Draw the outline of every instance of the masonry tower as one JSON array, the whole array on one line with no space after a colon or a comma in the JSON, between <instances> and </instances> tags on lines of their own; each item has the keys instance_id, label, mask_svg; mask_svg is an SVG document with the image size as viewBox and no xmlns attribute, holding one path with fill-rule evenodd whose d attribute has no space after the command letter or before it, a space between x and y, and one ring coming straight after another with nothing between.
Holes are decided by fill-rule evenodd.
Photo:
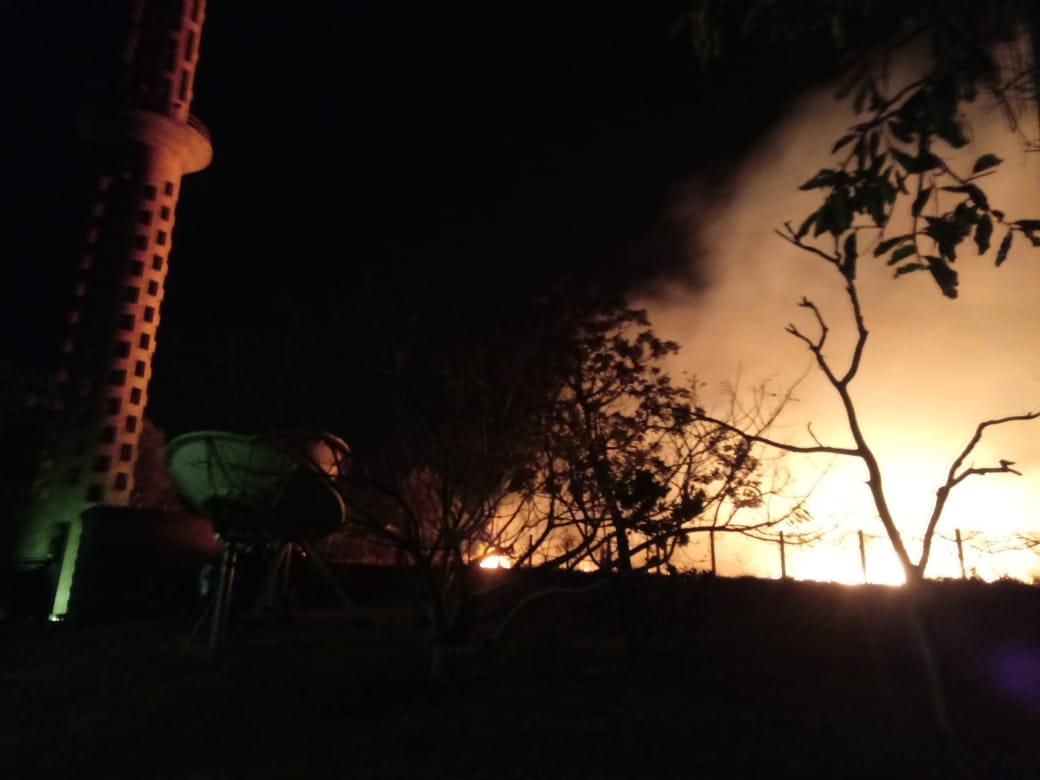
<instances>
[{"instance_id":1,"label":"masonry tower","mask_svg":"<svg viewBox=\"0 0 1040 780\"><path fill-rule=\"evenodd\" d=\"M31 504L26 513L14 549L14 565L21 570L49 568L52 618L66 614L81 540L81 512L95 504L126 505L129 499L155 347L181 177L207 167L213 155L207 130L189 113L206 0L133 0L129 4L128 30L121 59L107 97L85 124L98 154L98 171L88 227L80 253L58 376L59 406Z\"/></svg>"}]
</instances>

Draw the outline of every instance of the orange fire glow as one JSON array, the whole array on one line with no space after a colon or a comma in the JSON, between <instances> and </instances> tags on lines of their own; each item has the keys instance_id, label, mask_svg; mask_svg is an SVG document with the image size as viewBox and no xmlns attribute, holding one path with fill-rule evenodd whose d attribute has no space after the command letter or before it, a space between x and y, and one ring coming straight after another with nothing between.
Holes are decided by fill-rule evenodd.
<instances>
[{"instance_id":1,"label":"orange fire glow","mask_svg":"<svg viewBox=\"0 0 1040 780\"><path fill-rule=\"evenodd\" d=\"M798 185L826 162L827 148L856 118L837 112L832 89L810 95L732 178L727 198L705 215L713 191L693 181L674 205L673 218L688 225L692 252L708 282L703 290L663 286L634 303L647 309L658 333L684 346L673 373L688 372L708 381L705 396L734 377L768 378L780 390L803 378L772 437L811 447L815 438L839 448L852 446L847 423L833 387L822 377L805 345L783 331L789 322L810 329L796 303L805 295L818 304L830 328L824 354L843 371L853 336L848 304L832 269L779 240L773 230L818 208L813 194L798 192ZM994 268L993 254L959 262L961 296L955 302L943 298L926 275L895 279L882 263L861 263L857 280L869 337L859 374L849 386L865 433L882 466L886 497L912 557L916 561L938 487L980 421L1040 408L1040 311L1036 306L1040 267L1034 248L1018 242L1001 268ZM1038 579L1040 556L1018 543L1019 534L1040 538L1040 421L991 428L965 465L994 465L1006 457L1022 475L971 476L953 490L935 537L926 576ZM808 504L823 537L812 545L784 549L788 577L843 582L902 583L903 576L871 500L862 463L838 456L819 463L803 456L789 456L788 469L805 486L818 482ZM1040 166L1008 128L1003 114L980 101L969 118L974 141L959 152L968 166L981 152L997 152L1006 162L985 184L988 195L1014 211L1009 220L1040 215ZM716 539L719 575L781 576L778 545L729 536ZM697 538L689 551L696 568L707 568L707 542ZM1021 116L1022 136L1037 138L1035 105Z\"/></svg>"},{"instance_id":2,"label":"orange fire glow","mask_svg":"<svg viewBox=\"0 0 1040 780\"><path fill-rule=\"evenodd\" d=\"M480 568L489 569L508 569L512 567L512 562L507 556L498 554L492 554L482 558L479 564Z\"/></svg>"}]
</instances>

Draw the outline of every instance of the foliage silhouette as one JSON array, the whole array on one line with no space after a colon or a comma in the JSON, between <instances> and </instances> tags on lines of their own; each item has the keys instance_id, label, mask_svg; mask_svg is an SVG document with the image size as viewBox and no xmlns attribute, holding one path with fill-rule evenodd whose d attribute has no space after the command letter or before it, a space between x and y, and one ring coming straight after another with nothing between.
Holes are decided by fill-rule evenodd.
<instances>
[{"instance_id":1,"label":"foliage silhouette","mask_svg":"<svg viewBox=\"0 0 1040 780\"><path fill-rule=\"evenodd\" d=\"M867 243L861 231L871 231L874 257L883 257L896 276L926 271L946 298L957 298L959 277L954 265L959 256L973 249L981 257L997 242L996 266L1005 263L1016 234L1040 247L1040 219L1012 219L983 190L984 180L1004 162L990 151L977 157L969 170L956 167L951 153L968 145L971 132L963 111L983 93L1001 105L1012 128L1021 134L1017 114L1023 105L1035 106L1040 73L1028 55L1001 59L994 51L1000 44L1013 53L1016 37L1038 41L1040 18L1035 3L1013 0L982 4L967 1L876 3L865 0L843 3L809 2L790 7L767 0L737 3L726 0L696 0L684 20L703 63L719 56L733 26L743 35L764 34L771 40L792 44L823 40L835 50L840 85L835 98L849 103L858 121L833 143L831 154L836 160L803 183L800 189L819 191L822 203L791 231L796 238L826 235L845 241L842 254L850 274ZM922 49L928 53L926 64L905 84L893 76L893 62L901 53ZM896 214L911 227L893 236L885 233Z\"/></svg>"},{"instance_id":2,"label":"foliage silhouette","mask_svg":"<svg viewBox=\"0 0 1040 780\"><path fill-rule=\"evenodd\" d=\"M656 336L644 312L606 301L591 306L591 313L572 326L573 335L556 352L558 384L545 430L543 454L533 492L545 518L542 534L547 538L564 532L565 548L549 552L555 564L594 563L597 568L625 572L641 569L676 569L677 552L698 532L738 533L767 539L781 524L805 521L804 498L791 498L780 514L768 514L766 497L781 497L788 484L780 462L765 458L751 439L734 431L737 423L760 434L772 425L788 397L776 399L760 388L751 410L731 407L724 412L730 428L707 424L693 413L698 406L696 380L677 385L665 369L680 347Z\"/></svg>"},{"instance_id":3,"label":"foliage silhouette","mask_svg":"<svg viewBox=\"0 0 1040 780\"><path fill-rule=\"evenodd\" d=\"M599 586L603 577L537 591L500 613L500 620L475 631L474 606L511 579L509 574L490 582L474 575L477 563L490 553L507 557L516 569L567 569L594 564L603 570L677 569L676 554L693 532L713 530L764 536L781 523L806 519L802 501L795 497L784 514L740 520L742 511L762 508L764 495L787 485L777 460L760 458L748 436L696 419L693 390L673 384L663 363L678 347L655 336L645 316L619 302L564 289L537 302L533 309L501 316L498 326L441 348L434 361L403 348L389 354L382 364L367 363L368 376L381 382L392 413L385 426L383 448L369 452L353 449L354 465L341 487L350 510L353 533L391 548L415 572L433 646L433 675L446 675L455 659L499 636L521 608L551 593ZM757 431L767 429L774 416L759 415Z\"/></svg>"},{"instance_id":4,"label":"foliage silhouette","mask_svg":"<svg viewBox=\"0 0 1040 780\"><path fill-rule=\"evenodd\" d=\"M977 466L968 460L988 429L1014 422L1030 421L1040 417L1040 410L987 419L978 423L967 443L954 459L944 482L937 487L935 500L924 530L920 554L915 561L907 548L903 533L896 524L888 504L879 463L860 420L850 386L858 374L869 335L866 326L856 281L855 266L855 242L834 240L834 247L828 251L807 242L805 237L788 225L786 232L779 234L797 248L825 260L842 278L845 292L855 327L856 339L846 363L840 364L825 355L824 350L830 329L818 305L805 297L798 305L810 312L815 325L815 334L793 324L787 326L787 332L804 343L813 356L817 367L837 394L842 406L849 431L854 443L851 448L824 444L814 437L814 445L797 446L758 435L750 436L756 441L774 446L786 452L831 454L858 458L868 471L867 483L879 519L903 570L907 582L914 585L924 579L935 533L952 490L971 476L1004 473L1019 475L1012 460L1000 459L995 465ZM705 415L705 419L726 426L726 422Z\"/></svg>"}]
</instances>

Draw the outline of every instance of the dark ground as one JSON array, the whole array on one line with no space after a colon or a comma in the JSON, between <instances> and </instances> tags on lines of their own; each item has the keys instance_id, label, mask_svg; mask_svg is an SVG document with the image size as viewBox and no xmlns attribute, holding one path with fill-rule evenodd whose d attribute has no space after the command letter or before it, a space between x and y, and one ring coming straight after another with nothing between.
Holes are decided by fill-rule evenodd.
<instances>
[{"instance_id":1,"label":"dark ground","mask_svg":"<svg viewBox=\"0 0 1040 780\"><path fill-rule=\"evenodd\" d=\"M770 581L672 578L545 600L521 618L496 652L472 660L453 683L435 687L426 682L427 657L420 624L399 609L373 606L374 625L361 626L311 611L279 624L241 624L217 657L185 649L188 615L175 619L87 626L14 622L0 626L0 751L3 777L264 778L372 778L1019 777L1040 777L1040 589L1013 583L931 583L915 618L901 589ZM940 699L928 683L930 670L941 680Z\"/></svg>"}]
</instances>

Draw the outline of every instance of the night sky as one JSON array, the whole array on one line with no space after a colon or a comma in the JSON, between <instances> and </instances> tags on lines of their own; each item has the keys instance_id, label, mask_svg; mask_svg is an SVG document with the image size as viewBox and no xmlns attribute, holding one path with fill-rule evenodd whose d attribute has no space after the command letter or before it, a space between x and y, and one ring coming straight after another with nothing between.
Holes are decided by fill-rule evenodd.
<instances>
[{"instance_id":1,"label":"night sky","mask_svg":"<svg viewBox=\"0 0 1040 780\"><path fill-rule=\"evenodd\" d=\"M148 414L172 434L203 427L242 427L253 423L229 398L258 389L290 353L321 362L322 348L308 350L306 334L346 327L357 339L366 322L351 312L382 306L389 316L407 315L449 338L461 316L470 327L509 300L521 300L562 276L625 291L664 274L699 284L685 229L668 216L677 194L693 180L714 198L725 198L729 173L804 85L824 77L824 55L803 49L800 59L759 44L740 49L704 73L684 35L671 33L683 3L530 3L517 6L360 2L294 16L285 9L211 0L203 34L193 110L212 130L215 160L209 169L186 178L180 199ZM2 288L0 358L28 371L45 371L54 364L90 191L90 148L78 138L76 117L104 77L104 64L120 46L105 13L82 1L22 4L9 28L16 74L8 115L7 169L3 182L3 250L8 282ZM329 370L334 382L349 381L342 370Z\"/></svg>"}]
</instances>

